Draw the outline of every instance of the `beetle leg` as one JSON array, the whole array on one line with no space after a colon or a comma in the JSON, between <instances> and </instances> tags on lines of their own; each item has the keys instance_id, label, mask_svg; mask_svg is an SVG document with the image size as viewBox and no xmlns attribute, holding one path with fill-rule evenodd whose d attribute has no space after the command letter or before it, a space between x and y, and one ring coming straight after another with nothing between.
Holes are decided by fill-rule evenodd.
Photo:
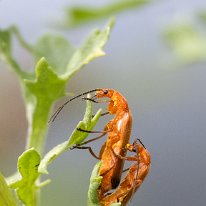
<instances>
[{"instance_id":1,"label":"beetle leg","mask_svg":"<svg viewBox=\"0 0 206 206\"><path fill-rule=\"evenodd\" d=\"M138 161L138 157L136 156L132 156L124 157L118 154L117 155L113 149L112 147L112 151L115 156L121 159L129 161Z\"/></svg>"},{"instance_id":2,"label":"beetle leg","mask_svg":"<svg viewBox=\"0 0 206 206\"><path fill-rule=\"evenodd\" d=\"M92 156L97 159L100 160L100 159L93 151L91 147L86 147L78 146L74 146L70 148L71 150L76 149L88 149Z\"/></svg>"},{"instance_id":3,"label":"beetle leg","mask_svg":"<svg viewBox=\"0 0 206 206\"><path fill-rule=\"evenodd\" d=\"M109 112L105 112L100 115L102 116L106 116L104 115L111 114ZM92 119L94 116L96 115L92 115Z\"/></svg>"},{"instance_id":4,"label":"beetle leg","mask_svg":"<svg viewBox=\"0 0 206 206\"><path fill-rule=\"evenodd\" d=\"M98 101L94 99L96 98L90 98L84 97L81 99L86 100L88 100L93 102L96 103L106 103L111 101L109 100L100 100L102 101L98 100Z\"/></svg>"},{"instance_id":5,"label":"beetle leg","mask_svg":"<svg viewBox=\"0 0 206 206\"><path fill-rule=\"evenodd\" d=\"M91 133L102 133L106 134L108 131L103 130L105 131L96 131L86 130L81 128L77 128L75 129L82 132Z\"/></svg>"},{"instance_id":6,"label":"beetle leg","mask_svg":"<svg viewBox=\"0 0 206 206\"><path fill-rule=\"evenodd\" d=\"M84 145L99 139L104 136L105 136L106 132L96 137L82 143L76 146Z\"/></svg>"}]
</instances>

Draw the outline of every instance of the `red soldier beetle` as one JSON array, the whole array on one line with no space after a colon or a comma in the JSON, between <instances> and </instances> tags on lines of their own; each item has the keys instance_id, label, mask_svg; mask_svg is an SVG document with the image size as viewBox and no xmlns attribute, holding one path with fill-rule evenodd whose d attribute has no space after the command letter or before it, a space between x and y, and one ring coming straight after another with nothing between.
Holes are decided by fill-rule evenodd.
<instances>
[{"instance_id":1,"label":"red soldier beetle","mask_svg":"<svg viewBox=\"0 0 206 206\"><path fill-rule=\"evenodd\" d=\"M114 118L109 121L103 130L108 131L108 137L101 149L99 156L102 162L102 164L99 171L99 175L103 177L99 190L99 197L103 197L109 190L114 189L118 186L120 181L124 164L124 159L119 158L115 155L114 155L113 151L118 155L125 157L127 151L123 149L129 142L132 124L132 115L127 102L125 98L118 92L112 89L103 89L97 91L94 97L97 99L107 97L110 99L107 109L108 112L115 115Z\"/></svg>"},{"instance_id":2,"label":"red soldier beetle","mask_svg":"<svg viewBox=\"0 0 206 206\"><path fill-rule=\"evenodd\" d=\"M108 194L107 193L105 197L99 197L99 200L102 206L108 206L113 203L120 202L122 206L125 206L132 197L133 195L141 185L148 173L149 173L151 161L150 155L140 140L139 139L140 143L137 143L137 139L132 145L128 144L127 143L126 149L130 151L131 152L135 152L136 154L135 156L125 157L123 157L119 155L116 155L121 159L122 159L130 161L135 161L135 163L131 165L127 174L118 187L112 194Z\"/></svg>"},{"instance_id":3,"label":"red soldier beetle","mask_svg":"<svg viewBox=\"0 0 206 206\"><path fill-rule=\"evenodd\" d=\"M132 114L130 110L127 102L125 98L118 92L112 89L94 89L79 95L65 102L51 117L50 121L55 119L59 113L64 107L67 104L71 101L88 93L95 92L95 94L90 100L97 103L101 102L96 100L102 98L106 97L110 100L104 102L109 102L107 108L107 112L103 114L115 114L114 118L107 123L101 136L87 141L79 145L72 147L75 148L89 149L93 156L95 156L91 148L92 147L80 147L82 145L97 139L103 136L107 133L108 137L106 141L102 147L100 151L99 156L102 162L100 169L100 175L103 177L99 192L100 190L99 196L103 197L109 190L114 189L118 186L120 181L125 160L117 157L117 155L121 155L120 156L125 158L127 150L122 150L129 142L132 124ZM80 128L77 129L84 132L91 132L89 131L83 130ZM87 97L83 99L88 99ZM116 155L112 152L114 151Z\"/></svg>"}]
</instances>

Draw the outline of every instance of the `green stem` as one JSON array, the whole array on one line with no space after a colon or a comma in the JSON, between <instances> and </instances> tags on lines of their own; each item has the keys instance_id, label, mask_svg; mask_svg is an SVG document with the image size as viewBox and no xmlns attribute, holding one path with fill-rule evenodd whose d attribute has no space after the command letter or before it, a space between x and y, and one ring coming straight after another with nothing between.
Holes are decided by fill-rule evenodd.
<instances>
[{"instance_id":1,"label":"green stem","mask_svg":"<svg viewBox=\"0 0 206 206\"><path fill-rule=\"evenodd\" d=\"M23 48L25 48L28 52L33 53L33 48L30 44L26 42L20 33L17 27L15 26L11 26L10 29L16 36L16 37Z\"/></svg>"},{"instance_id":2,"label":"green stem","mask_svg":"<svg viewBox=\"0 0 206 206\"><path fill-rule=\"evenodd\" d=\"M24 78L26 78L31 79L32 76L33 75L27 72L23 71L16 61L11 57L9 56L5 56L5 60L8 65L9 65L12 70L14 70L21 82Z\"/></svg>"},{"instance_id":3,"label":"green stem","mask_svg":"<svg viewBox=\"0 0 206 206\"><path fill-rule=\"evenodd\" d=\"M47 125L49 113L52 104L49 102L48 101L46 105L45 102L37 100L37 101L36 105L32 104L32 106L29 104L25 105L27 106L27 110L34 109L31 115L27 117L29 126L28 127L28 133L27 144L26 149L33 148L35 148L36 149L41 157L43 152L46 140L47 129L48 125ZM35 202L31 203L34 205L32 206L36 206L40 205L40 200L41 190L39 187L36 191L35 189L33 193L35 201ZM40 183L40 176L37 181L37 184ZM42 118L36 118L36 116L40 117ZM29 112L26 113L29 114ZM41 111L43 110L44 112ZM33 105L33 109L32 107Z\"/></svg>"},{"instance_id":4,"label":"green stem","mask_svg":"<svg viewBox=\"0 0 206 206\"><path fill-rule=\"evenodd\" d=\"M32 116L28 116L28 121L29 127L28 131L27 146L26 148L28 149L33 147L36 151L37 150L40 155L42 155L44 148L46 139L46 135L48 126L47 121L48 123L48 118L50 110L52 103L48 101L47 104L45 102L37 100L37 101L36 105L32 108L33 107L29 104L28 103L27 110L29 110L34 109L31 115ZM38 118L36 117L37 115L38 117ZM41 118L41 119L39 118L40 116Z\"/></svg>"}]
</instances>

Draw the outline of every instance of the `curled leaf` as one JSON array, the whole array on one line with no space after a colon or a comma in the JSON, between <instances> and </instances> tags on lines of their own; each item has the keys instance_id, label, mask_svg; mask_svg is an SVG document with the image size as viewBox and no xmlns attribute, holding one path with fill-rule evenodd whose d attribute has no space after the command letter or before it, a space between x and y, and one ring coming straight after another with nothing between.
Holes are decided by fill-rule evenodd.
<instances>
[{"instance_id":1,"label":"curled leaf","mask_svg":"<svg viewBox=\"0 0 206 206\"><path fill-rule=\"evenodd\" d=\"M32 148L30 149L25 151L18 159L18 169L21 176L21 179L10 186L15 189L16 189L19 199L27 206L35 206L36 204L35 193L38 188L36 187L35 183L37 179L39 176L38 168L40 161L40 156L37 151Z\"/></svg>"},{"instance_id":2,"label":"curled leaf","mask_svg":"<svg viewBox=\"0 0 206 206\"><path fill-rule=\"evenodd\" d=\"M98 162L95 166L93 170L91 175L89 188L88 192L88 196L87 205L90 206L101 206L99 202L97 191L97 190L99 187L101 183L102 179L101 175L100 177L99 175L99 171L101 164L101 162Z\"/></svg>"},{"instance_id":3,"label":"curled leaf","mask_svg":"<svg viewBox=\"0 0 206 206\"><path fill-rule=\"evenodd\" d=\"M92 130L96 124L101 115L101 109L98 110L94 117L92 117L93 112L92 109L92 102L88 100L87 99L86 104L87 104L85 114L83 120L78 123L78 124L72 133L69 139L66 141L56 146L47 153L42 160L39 167L39 172L42 173L48 174L47 167L57 157L64 152L68 150L71 146L75 144L79 144L85 140L85 139L89 134L85 132L78 131L76 128L80 128L88 130Z\"/></svg>"}]
</instances>

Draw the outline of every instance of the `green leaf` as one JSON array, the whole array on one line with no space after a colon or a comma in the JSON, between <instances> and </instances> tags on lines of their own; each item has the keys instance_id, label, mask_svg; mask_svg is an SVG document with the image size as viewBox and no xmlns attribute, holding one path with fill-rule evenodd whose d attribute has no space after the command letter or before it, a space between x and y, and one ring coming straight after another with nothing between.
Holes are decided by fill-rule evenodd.
<instances>
[{"instance_id":1,"label":"green leaf","mask_svg":"<svg viewBox=\"0 0 206 206\"><path fill-rule=\"evenodd\" d=\"M41 37L34 46L33 49L33 53L36 59L37 60L38 60L42 57L45 57L50 64L55 70L58 74L62 74L64 73L70 58L74 51L74 49L65 38L61 36L57 36L49 34L48 34Z\"/></svg>"},{"instance_id":2,"label":"green leaf","mask_svg":"<svg viewBox=\"0 0 206 206\"><path fill-rule=\"evenodd\" d=\"M38 98L36 99L41 99L38 101L51 102L52 102L61 97L64 96L64 88L66 84L66 80L63 79L58 76L53 70L51 66L50 66L45 58L43 58L37 63L36 68L36 79L34 80L25 80L25 83L31 94L32 94ZM45 100L41 100L42 97ZM46 81L46 85L45 83Z\"/></svg>"},{"instance_id":3,"label":"green leaf","mask_svg":"<svg viewBox=\"0 0 206 206\"><path fill-rule=\"evenodd\" d=\"M12 31L9 27L9 29L1 30L0 28L0 58L8 64L12 70L16 72L16 73L20 79L21 80L26 77L27 77L31 76L26 72L23 71L13 57L12 52Z\"/></svg>"},{"instance_id":4,"label":"green leaf","mask_svg":"<svg viewBox=\"0 0 206 206\"><path fill-rule=\"evenodd\" d=\"M114 24L114 19L111 19L104 30L96 30L92 32L85 42L78 48L73 48L65 38L59 36L47 35L41 37L33 47L33 53L36 59L38 59L43 56L44 56L57 73L67 80L80 69L86 64L87 64L92 60L97 57L105 55L103 48L107 41L112 28Z\"/></svg>"},{"instance_id":5,"label":"green leaf","mask_svg":"<svg viewBox=\"0 0 206 206\"><path fill-rule=\"evenodd\" d=\"M101 116L101 114L102 110L100 108L94 116L93 118L92 116L93 114L92 109L92 105L91 101L86 101L87 103L85 114L83 120L79 122L76 128L79 128L91 131L97 123L97 122ZM68 142L68 146L71 147L71 146L76 144L80 144L87 138L89 134L88 133L79 131L75 129L72 133L70 137ZM91 98L89 94L88 97L89 98Z\"/></svg>"},{"instance_id":6,"label":"green leaf","mask_svg":"<svg viewBox=\"0 0 206 206\"><path fill-rule=\"evenodd\" d=\"M38 168L38 167L40 163L40 156L37 151L32 148L23 153L19 158L18 161L18 168L19 172L21 175L21 179L10 186L15 189L16 189L19 199L27 206L35 206L36 204L35 193L38 188L36 187L35 183L38 177L39 177Z\"/></svg>"},{"instance_id":7,"label":"green leaf","mask_svg":"<svg viewBox=\"0 0 206 206\"><path fill-rule=\"evenodd\" d=\"M55 100L63 96L67 81L64 79L59 77L48 64L46 60L43 58L37 63L36 70L36 80L25 80L24 85L27 92L26 95L27 108L29 125L30 130L28 143L27 148L34 147L41 155L45 142L47 126L48 119L51 107Z\"/></svg>"},{"instance_id":8,"label":"green leaf","mask_svg":"<svg viewBox=\"0 0 206 206\"><path fill-rule=\"evenodd\" d=\"M206 58L206 37L205 37L198 32L192 25L188 24L181 24L183 25L178 25L168 28L166 32L165 33L165 38L167 42L172 48L180 59L187 63L189 63L201 60L205 60Z\"/></svg>"},{"instance_id":9,"label":"green leaf","mask_svg":"<svg viewBox=\"0 0 206 206\"><path fill-rule=\"evenodd\" d=\"M19 202L16 197L14 193L8 186L2 174L0 172L0 205L3 206L18 206L20 205Z\"/></svg>"},{"instance_id":10,"label":"green leaf","mask_svg":"<svg viewBox=\"0 0 206 206\"><path fill-rule=\"evenodd\" d=\"M76 128L80 128L88 130L92 130L96 124L101 115L101 109L98 110L94 117L92 117L93 112L92 111L92 102L90 101L86 101L87 103L85 114L83 120L79 122L77 126L70 136L69 140L66 141L58 145L49 151L42 160L39 167L39 172L42 173L48 174L47 167L55 159L61 154L66 151L73 145L82 143L88 135L88 133L76 130Z\"/></svg>"},{"instance_id":11,"label":"green leaf","mask_svg":"<svg viewBox=\"0 0 206 206\"><path fill-rule=\"evenodd\" d=\"M112 28L114 24L114 19L111 19L107 25L106 28L101 31L102 30L95 30L87 39L79 49L76 49L71 58L67 66L67 70L64 76L68 79L73 75L80 69L85 65L89 63L89 62L97 57L105 55L103 48L106 43L108 39Z\"/></svg>"},{"instance_id":12,"label":"green leaf","mask_svg":"<svg viewBox=\"0 0 206 206\"><path fill-rule=\"evenodd\" d=\"M114 3L112 3L108 5L100 7L80 7L82 6L70 8L66 9L65 26L70 27L74 27L79 25L84 24L91 21L95 21L99 19L107 17L112 16L116 13L129 9L138 8L150 2L149 0L119 0Z\"/></svg>"},{"instance_id":13,"label":"green leaf","mask_svg":"<svg viewBox=\"0 0 206 206\"><path fill-rule=\"evenodd\" d=\"M87 205L90 206L100 206L99 200L98 198L97 189L98 189L100 185L102 180L102 176L99 176L99 171L101 164L101 162L98 162L95 166L93 170L91 175L89 188L88 192L88 196Z\"/></svg>"}]
</instances>

